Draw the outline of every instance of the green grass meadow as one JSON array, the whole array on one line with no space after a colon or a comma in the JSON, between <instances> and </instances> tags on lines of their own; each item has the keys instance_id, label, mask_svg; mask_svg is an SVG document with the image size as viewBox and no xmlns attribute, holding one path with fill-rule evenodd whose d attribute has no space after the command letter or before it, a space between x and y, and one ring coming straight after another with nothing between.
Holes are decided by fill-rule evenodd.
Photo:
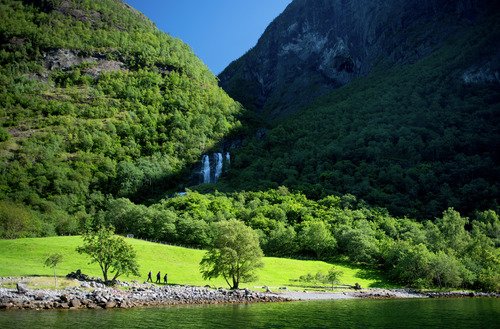
<instances>
[{"instance_id":1,"label":"green grass meadow","mask_svg":"<svg viewBox=\"0 0 500 329\"><path fill-rule=\"evenodd\" d=\"M12 240L0 240L0 276L48 276L53 275L52 269L44 266L44 261L50 253L58 252L63 254L63 259L56 269L59 277L78 269L91 276L102 276L98 264L89 264L89 257L76 253L75 248L83 243L80 236L70 237L29 238ZM147 242L140 240L127 238L126 241L132 245L137 253L141 276L122 277L118 278L126 281L134 280L145 281L148 273L151 269L154 279L157 272L168 273L170 284L205 285L220 287L228 287L223 278L204 280L199 271L199 263L206 251ZM257 272L258 277L257 281L241 284L241 287L256 289L267 285L272 289L285 286L292 290L305 288L293 280L308 273L314 274L319 271L326 272L333 265L322 261L299 260L280 258L264 257L264 267ZM344 264L332 264L338 269L342 270L341 284L352 285L357 282L363 287L386 287L387 284L378 273L348 266Z\"/></svg>"}]
</instances>

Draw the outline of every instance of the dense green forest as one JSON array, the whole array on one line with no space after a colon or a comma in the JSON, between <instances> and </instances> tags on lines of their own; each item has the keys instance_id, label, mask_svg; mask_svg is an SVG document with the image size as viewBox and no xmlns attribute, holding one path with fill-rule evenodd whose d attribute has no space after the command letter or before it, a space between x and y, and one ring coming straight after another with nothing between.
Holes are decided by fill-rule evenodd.
<instances>
[{"instance_id":1,"label":"dense green forest","mask_svg":"<svg viewBox=\"0 0 500 329\"><path fill-rule=\"evenodd\" d=\"M425 219L436 217L450 206L466 214L472 214L475 210L498 209L499 182L500 116L500 90L498 81L465 82L464 74L472 63L491 63L498 65L494 58L500 41L500 21L496 15L473 28L462 31L429 56L410 65L397 65L382 60L370 75L362 77L318 100L296 115L266 126L266 117L259 122L259 114L255 113L245 122L261 128L258 134L248 134L243 143L243 148L237 151L229 177L219 189L228 191L236 189L255 190L283 185L317 199L333 194L351 193L373 205L385 207L394 215Z\"/></svg>"},{"instance_id":2,"label":"dense green forest","mask_svg":"<svg viewBox=\"0 0 500 329\"><path fill-rule=\"evenodd\" d=\"M461 287L500 291L500 284L500 221L497 213L491 210L476 213L473 217L467 218L451 208L444 211L437 219L420 222L406 218L394 218L385 209L370 207L352 195L330 196L314 201L299 193L290 193L286 187L262 192L247 192L203 194L190 192L182 196L171 197L151 206L137 205L124 198L109 200L105 211L101 211L89 225L113 225L121 234L133 234L138 238L203 248L209 246L212 239L210 225L221 220L238 219L259 232L261 247L267 256L271 256L346 261L384 270L387 276L395 282L412 287Z\"/></svg>"},{"instance_id":3,"label":"dense green forest","mask_svg":"<svg viewBox=\"0 0 500 329\"><path fill-rule=\"evenodd\" d=\"M79 233L79 221L89 218L100 207L108 195L128 197L139 202L175 187L205 150L209 149L239 124L236 118L241 108L219 88L215 77L186 44L160 31L146 18L120 1L68 1L64 0L24 1L0 1L0 217L17 231L27 229L37 235Z\"/></svg>"}]
</instances>

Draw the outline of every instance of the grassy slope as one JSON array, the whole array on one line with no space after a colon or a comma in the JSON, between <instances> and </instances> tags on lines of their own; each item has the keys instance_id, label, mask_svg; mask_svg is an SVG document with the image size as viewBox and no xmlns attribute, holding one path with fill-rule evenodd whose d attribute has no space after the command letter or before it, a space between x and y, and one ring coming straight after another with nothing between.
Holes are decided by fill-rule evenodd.
<instances>
[{"instance_id":1,"label":"grassy slope","mask_svg":"<svg viewBox=\"0 0 500 329\"><path fill-rule=\"evenodd\" d=\"M0 276L52 275L52 269L43 266L43 262L47 255L53 252L61 252L64 256L63 262L57 268L58 275L64 275L79 268L84 273L94 276L100 276L100 271L97 264L88 265L88 258L75 252L75 248L81 244L81 237L67 237L33 238L10 240L0 240ZM159 244L133 239L126 239L137 251L142 278L134 277L129 277L128 280L137 279L144 280L151 269L155 275L159 269L162 273L168 272L170 283L199 285L226 286L222 278L209 281L203 280L199 272L198 265L205 251ZM271 287L288 286L294 282L289 281L307 273L325 272L333 265L319 261L306 261L266 257L264 261L265 265L258 273L258 280L242 285L251 288L267 285ZM344 272L341 282L347 284L359 283L364 287L385 285L384 281L375 273L366 273L364 270L343 265L336 265L336 267Z\"/></svg>"}]
</instances>

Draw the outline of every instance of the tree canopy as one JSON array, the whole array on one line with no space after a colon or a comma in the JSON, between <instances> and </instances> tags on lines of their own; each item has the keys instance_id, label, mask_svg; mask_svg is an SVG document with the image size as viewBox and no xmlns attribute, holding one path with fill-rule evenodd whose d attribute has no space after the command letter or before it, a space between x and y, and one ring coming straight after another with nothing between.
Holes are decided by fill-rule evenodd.
<instances>
[{"instance_id":1,"label":"tree canopy","mask_svg":"<svg viewBox=\"0 0 500 329\"><path fill-rule=\"evenodd\" d=\"M200 262L200 269L204 279L208 279L218 277L223 277L231 289L238 289L240 282L245 282L255 280L255 270L263 266L261 259L263 257L263 253L259 245L258 237L255 231L240 221L234 219L218 222L213 224L213 240L206 254Z\"/></svg>"},{"instance_id":2,"label":"tree canopy","mask_svg":"<svg viewBox=\"0 0 500 329\"><path fill-rule=\"evenodd\" d=\"M488 290L500 290L497 278L500 271L499 243L500 239L500 223L497 213L492 210L475 213L469 218L450 208L437 217L419 221L406 217L394 217L385 209L371 206L351 195L329 196L319 200L313 200L298 192L291 192L282 187L272 191L202 194L194 191L164 199L159 203L148 206L137 205L124 198L110 200L98 217L96 222L115 226L118 232L125 234L131 233L140 238L200 248L213 248L210 257L220 263L219 268L224 268L232 258L217 258L220 248L216 248L217 241L220 247L235 241L221 235L215 240L215 227L227 225L236 218L255 231L260 245L266 256L292 257L351 262L378 269L382 268L393 281L405 285L417 287L458 287ZM207 266L204 272L223 276L212 267ZM231 287L232 277L226 274Z\"/></svg>"},{"instance_id":3,"label":"tree canopy","mask_svg":"<svg viewBox=\"0 0 500 329\"><path fill-rule=\"evenodd\" d=\"M136 258L136 252L122 237L114 235L114 228L101 226L96 231L90 231L83 235L83 245L77 248L77 252L86 254L91 258L90 263L98 263L102 271L104 282L114 282L119 276L131 274L139 276L139 267ZM109 274L113 275L109 281Z\"/></svg>"}]
</instances>

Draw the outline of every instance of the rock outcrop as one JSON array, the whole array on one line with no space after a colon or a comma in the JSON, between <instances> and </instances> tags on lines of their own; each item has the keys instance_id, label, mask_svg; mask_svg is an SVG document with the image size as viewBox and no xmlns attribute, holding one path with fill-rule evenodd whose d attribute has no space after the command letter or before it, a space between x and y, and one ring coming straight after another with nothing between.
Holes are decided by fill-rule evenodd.
<instances>
[{"instance_id":1,"label":"rock outcrop","mask_svg":"<svg viewBox=\"0 0 500 329\"><path fill-rule=\"evenodd\" d=\"M389 65L411 63L429 54L440 47L446 40L465 26L474 25L492 5L494 1L450 0L398 0L392 1L370 0L294 0L283 13L270 24L254 48L228 66L219 76L222 86L229 94L249 109L263 113L270 119L288 114L311 102L319 96L348 83L356 77L368 74L377 63L385 63ZM472 81L484 78L473 72L463 77Z\"/></svg>"},{"instance_id":2,"label":"rock outcrop","mask_svg":"<svg viewBox=\"0 0 500 329\"><path fill-rule=\"evenodd\" d=\"M83 72L88 74L95 78L97 78L101 73L106 72L121 71L125 70L125 63L118 61L106 59L104 54L95 54L92 56L86 56L77 51L66 49L56 49L50 51L45 54L45 67L51 71L56 69L67 70L82 64L86 64L86 68L83 68Z\"/></svg>"}]
</instances>

